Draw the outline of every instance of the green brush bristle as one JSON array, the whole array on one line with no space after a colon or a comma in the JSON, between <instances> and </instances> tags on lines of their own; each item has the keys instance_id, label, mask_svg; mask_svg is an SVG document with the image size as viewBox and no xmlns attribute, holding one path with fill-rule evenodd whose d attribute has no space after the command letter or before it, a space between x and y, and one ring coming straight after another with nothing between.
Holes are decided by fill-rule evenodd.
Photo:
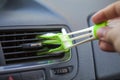
<instances>
[{"instance_id":1,"label":"green brush bristle","mask_svg":"<svg viewBox=\"0 0 120 80\"><path fill-rule=\"evenodd\" d=\"M50 46L55 45L61 45L55 48L49 49L48 51L44 52L43 53L45 54L58 52L65 51L63 52L68 52L69 51L69 47L73 45L71 39L68 37L70 36L64 35L61 33L55 33L57 34L51 33L47 33L49 34L39 35L36 37L40 39L46 39L41 43L44 45L52 45ZM38 55L42 54L42 53L38 53Z\"/></svg>"}]
</instances>

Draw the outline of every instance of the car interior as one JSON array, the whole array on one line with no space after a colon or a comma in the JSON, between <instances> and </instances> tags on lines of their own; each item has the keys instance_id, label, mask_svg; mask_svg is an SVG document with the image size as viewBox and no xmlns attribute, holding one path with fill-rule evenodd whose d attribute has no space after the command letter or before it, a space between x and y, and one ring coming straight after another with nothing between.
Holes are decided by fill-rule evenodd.
<instances>
[{"instance_id":1,"label":"car interior","mask_svg":"<svg viewBox=\"0 0 120 80\"><path fill-rule=\"evenodd\" d=\"M111 52L105 52L100 49L98 45L98 40L91 41L71 48L68 52L63 51L52 53L40 55L41 53L45 53L48 49L52 49L60 45L58 45L52 46L54 45L46 45L48 46L43 45L42 48L34 43L39 43L43 41L45 39L41 39L36 36L38 36L49 33L61 33L66 34L70 32L79 30L90 27L90 26L94 25L91 18L96 12L110 4L117 1L118 0L90 0L92 1L86 0L0 0L0 80L120 80L120 54ZM80 41L76 40L72 42L75 43ZM29 47L31 46L28 44L33 44L33 47ZM72 35L75 36L77 35Z\"/></svg>"}]
</instances>

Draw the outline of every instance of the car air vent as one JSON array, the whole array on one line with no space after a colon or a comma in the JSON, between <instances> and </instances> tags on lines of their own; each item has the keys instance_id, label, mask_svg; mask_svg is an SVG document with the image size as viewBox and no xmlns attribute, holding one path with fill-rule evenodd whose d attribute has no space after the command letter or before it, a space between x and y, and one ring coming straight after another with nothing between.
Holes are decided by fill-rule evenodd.
<instances>
[{"instance_id":1,"label":"car air vent","mask_svg":"<svg viewBox=\"0 0 120 80\"><path fill-rule=\"evenodd\" d=\"M64 53L55 53L51 55L52 54L41 55L37 55L38 52L44 52L45 48L44 50L44 47L40 48L26 49L21 48L20 44L21 46L21 44L34 43L40 41L41 41L41 39L37 39L36 36L39 35L47 33L56 33L61 32L61 29L60 28L56 29L57 28L53 29L55 28L50 29L48 28L46 29L18 29L2 30L0 32L0 38L2 49L4 55L5 61L5 65L14 64L29 62L40 61L52 59L60 59L64 57Z\"/></svg>"}]
</instances>

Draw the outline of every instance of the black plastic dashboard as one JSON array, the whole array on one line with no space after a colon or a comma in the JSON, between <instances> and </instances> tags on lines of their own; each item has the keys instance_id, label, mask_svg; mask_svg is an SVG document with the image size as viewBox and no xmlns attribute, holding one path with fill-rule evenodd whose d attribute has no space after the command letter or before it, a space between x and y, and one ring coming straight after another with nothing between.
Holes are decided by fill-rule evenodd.
<instances>
[{"instance_id":1,"label":"black plastic dashboard","mask_svg":"<svg viewBox=\"0 0 120 80\"><path fill-rule=\"evenodd\" d=\"M29 43L39 41L35 39L37 35L40 35L46 33L56 33L61 32L66 34L66 33L77 30L81 29L86 28L89 26L93 25L91 18L92 14L97 11L111 3L117 1L115 0L95 0L91 1L85 0L68 0L64 1L56 0L8 0L6 4L1 8L0 13L0 80L119 80L120 78L120 56L117 54L112 53L114 54L104 52L100 50L98 46L97 41L95 41L83 44L77 47L72 48L69 53L57 53L50 55L37 55L38 52L40 52L39 49L35 49L31 50L22 49L20 45L24 43Z\"/></svg>"}]
</instances>

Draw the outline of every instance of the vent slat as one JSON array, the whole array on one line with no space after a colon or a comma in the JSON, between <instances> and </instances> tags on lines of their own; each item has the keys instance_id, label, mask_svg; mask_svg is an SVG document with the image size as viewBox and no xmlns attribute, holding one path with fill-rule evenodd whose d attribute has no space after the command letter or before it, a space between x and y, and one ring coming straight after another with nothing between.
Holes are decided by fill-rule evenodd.
<instances>
[{"instance_id":1,"label":"vent slat","mask_svg":"<svg viewBox=\"0 0 120 80\"><path fill-rule=\"evenodd\" d=\"M44 56L35 56L33 57L26 57L18 58L6 59L6 61L13 61L24 60L31 59L40 58Z\"/></svg>"},{"instance_id":2,"label":"vent slat","mask_svg":"<svg viewBox=\"0 0 120 80\"><path fill-rule=\"evenodd\" d=\"M29 53L40 52L45 51L45 49L39 49L41 50L36 50L32 51L28 50L30 51L24 51L14 52L8 53L4 53L4 55L8 55L19 54Z\"/></svg>"},{"instance_id":3,"label":"vent slat","mask_svg":"<svg viewBox=\"0 0 120 80\"><path fill-rule=\"evenodd\" d=\"M55 57L56 55L56 58L59 54L59 56L63 56L63 53L58 53L60 54L56 53L58 54L50 54L38 56L26 57L18 58L6 59L6 61L17 61L22 60L33 59L40 58L38 59L43 58L43 59L47 57L49 58L50 57Z\"/></svg>"},{"instance_id":4,"label":"vent slat","mask_svg":"<svg viewBox=\"0 0 120 80\"><path fill-rule=\"evenodd\" d=\"M34 41L38 41L43 39L38 39L34 38L32 39L28 39L16 40L11 40L5 41L1 41L1 43L10 43L17 42L21 42Z\"/></svg>"},{"instance_id":5,"label":"vent slat","mask_svg":"<svg viewBox=\"0 0 120 80\"><path fill-rule=\"evenodd\" d=\"M4 47L1 49L10 49L17 48L21 48L21 46L10 46L8 47Z\"/></svg>"},{"instance_id":6,"label":"vent slat","mask_svg":"<svg viewBox=\"0 0 120 80\"><path fill-rule=\"evenodd\" d=\"M46 33L46 32L37 32L38 33L34 32L35 33L28 33L18 34L16 33L12 34L8 34L4 35L6 34L0 35L0 39L2 37L9 37L20 36L24 36L37 35L41 35ZM55 32L52 32L53 33L58 33L58 31L53 31ZM51 33L51 32L47 32L48 33Z\"/></svg>"}]
</instances>

